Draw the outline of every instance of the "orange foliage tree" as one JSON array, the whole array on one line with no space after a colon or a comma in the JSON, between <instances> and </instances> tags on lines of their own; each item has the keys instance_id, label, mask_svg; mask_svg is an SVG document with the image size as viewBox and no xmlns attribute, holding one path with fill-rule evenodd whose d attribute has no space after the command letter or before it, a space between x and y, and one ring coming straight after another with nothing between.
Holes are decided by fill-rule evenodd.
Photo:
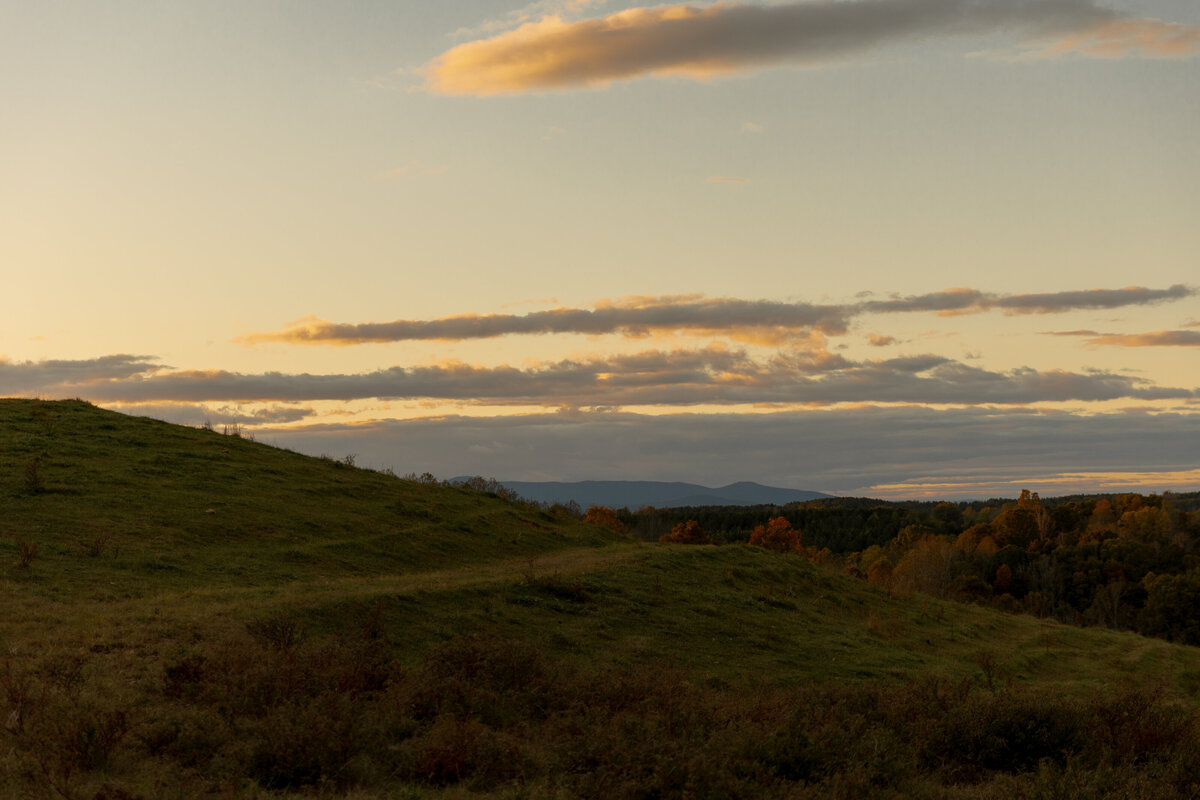
<instances>
[{"instance_id":1,"label":"orange foliage tree","mask_svg":"<svg viewBox=\"0 0 1200 800\"><path fill-rule=\"evenodd\" d=\"M802 535L800 531L793 528L789 520L781 516L769 520L766 526L757 526L752 532L750 538L750 544L785 553L792 552L802 554L806 553L802 543Z\"/></svg>"},{"instance_id":2,"label":"orange foliage tree","mask_svg":"<svg viewBox=\"0 0 1200 800\"><path fill-rule=\"evenodd\" d=\"M618 533L625 533L626 527L623 522L616 516L616 512L611 508L599 505L593 505L586 510L585 517L585 522L601 526Z\"/></svg>"},{"instance_id":3,"label":"orange foliage tree","mask_svg":"<svg viewBox=\"0 0 1200 800\"><path fill-rule=\"evenodd\" d=\"M671 532L660 537L659 542L685 544L708 544L712 543L696 520L689 520L675 525Z\"/></svg>"}]
</instances>

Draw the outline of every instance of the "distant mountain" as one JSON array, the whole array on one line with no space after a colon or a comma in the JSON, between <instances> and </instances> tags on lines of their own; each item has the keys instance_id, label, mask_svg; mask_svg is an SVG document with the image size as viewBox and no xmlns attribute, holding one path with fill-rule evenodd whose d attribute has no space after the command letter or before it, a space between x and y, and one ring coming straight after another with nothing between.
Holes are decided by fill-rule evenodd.
<instances>
[{"instance_id":1,"label":"distant mountain","mask_svg":"<svg viewBox=\"0 0 1200 800\"><path fill-rule=\"evenodd\" d=\"M635 510L644 506L673 507L715 505L782 505L786 503L831 497L819 492L770 487L751 482L738 482L716 489L682 482L622 481L541 482L505 481L501 479L501 484L527 499L549 503L574 501L584 508L593 505L601 505L617 508L625 507Z\"/></svg>"}]
</instances>

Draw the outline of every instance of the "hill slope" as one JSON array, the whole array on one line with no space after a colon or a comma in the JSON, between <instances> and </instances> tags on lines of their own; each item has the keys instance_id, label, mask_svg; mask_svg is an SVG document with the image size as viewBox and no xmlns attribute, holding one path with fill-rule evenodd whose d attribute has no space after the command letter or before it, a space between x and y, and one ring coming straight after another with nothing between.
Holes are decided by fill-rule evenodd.
<instances>
[{"instance_id":1,"label":"hill slope","mask_svg":"<svg viewBox=\"0 0 1200 800\"><path fill-rule=\"evenodd\" d=\"M905 697L926 709L951 701L992 703L996 714L1074 702L1128 683L1154 727L1168 729L1176 708L1193 708L1200 685L1200 651L1128 635L1076 628L918 597L894 595L799 559L753 548L643 545L580 522L476 492L411 482L214 433L113 414L79 402L0 401L0 712L14 743L0 763L9 797L154 797L169 785L192 797L214 790L249 797L320 785L358 798L434 795L455 782L486 794L519 785L535 797L640 796L657 784L660 796L683 796L703 783L717 794L837 796L915 779L945 798L960 772L935 772L918 745L901 744L878 773L850 775L864 757L855 744L779 732L802 722L790 709L810 706L829 730L852 730L872 702L880 729L853 741L934 742L941 716L910 732L884 712ZM738 763L687 760L672 748L740 754ZM1017 791L985 769L972 777L1008 797ZM788 755L747 743L768 739L810 749ZM1121 781L1090 762L1078 773ZM1069 742L1042 754L1053 760L1072 751ZM1130 766L1129 782L1147 780L1144 767ZM1040 755L1020 773L1035 782ZM1130 764L1158 763L1142 752Z\"/></svg>"}]
</instances>

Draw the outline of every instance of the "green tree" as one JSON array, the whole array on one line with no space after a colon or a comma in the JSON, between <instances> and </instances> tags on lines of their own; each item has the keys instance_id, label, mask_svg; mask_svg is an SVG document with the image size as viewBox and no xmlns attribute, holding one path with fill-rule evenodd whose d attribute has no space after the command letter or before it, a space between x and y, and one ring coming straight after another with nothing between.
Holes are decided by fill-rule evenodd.
<instances>
[{"instance_id":1,"label":"green tree","mask_svg":"<svg viewBox=\"0 0 1200 800\"><path fill-rule=\"evenodd\" d=\"M1194 569L1182 575L1160 575L1148 574L1143 581L1147 596L1139 627L1143 633L1159 636L1191 645L1200 645L1200 570Z\"/></svg>"}]
</instances>

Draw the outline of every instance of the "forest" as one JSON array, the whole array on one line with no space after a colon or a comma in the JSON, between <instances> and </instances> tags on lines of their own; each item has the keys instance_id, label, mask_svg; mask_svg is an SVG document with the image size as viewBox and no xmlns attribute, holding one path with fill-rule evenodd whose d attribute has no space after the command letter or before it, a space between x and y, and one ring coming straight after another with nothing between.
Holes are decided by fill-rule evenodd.
<instances>
[{"instance_id":1,"label":"forest","mask_svg":"<svg viewBox=\"0 0 1200 800\"><path fill-rule=\"evenodd\" d=\"M1027 489L1015 500L892 503L858 498L832 498L782 506L674 508L611 511L612 522L644 540L727 543L746 542L790 551L880 586L1054 619L1066 623L1132 631L1190 645L1200 644L1200 492L1077 496L1046 499ZM588 509L592 519L610 516L597 509Z\"/></svg>"}]
</instances>

